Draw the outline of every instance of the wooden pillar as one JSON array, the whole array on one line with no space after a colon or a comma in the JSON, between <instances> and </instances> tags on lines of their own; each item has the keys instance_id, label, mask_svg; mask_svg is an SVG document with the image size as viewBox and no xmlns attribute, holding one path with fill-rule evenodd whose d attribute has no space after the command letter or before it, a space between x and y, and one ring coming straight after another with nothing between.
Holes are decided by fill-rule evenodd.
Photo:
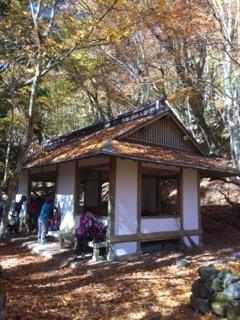
<instances>
[{"instance_id":1,"label":"wooden pillar","mask_svg":"<svg viewBox=\"0 0 240 320\"><path fill-rule=\"evenodd\" d=\"M111 158L110 160L109 179L109 194L108 213L108 226L107 239L109 240L114 234L115 230L114 225L115 227L115 201L116 181L116 158ZM112 246L110 243L109 247L108 256L108 260L110 261L114 259L114 251Z\"/></svg>"},{"instance_id":2,"label":"wooden pillar","mask_svg":"<svg viewBox=\"0 0 240 320\"><path fill-rule=\"evenodd\" d=\"M189 169L183 169L181 172L181 220L180 218L181 224L181 229L185 245L190 247L194 244L196 245L200 245L200 232L201 234L200 225L200 204L199 181L199 173L197 170ZM191 234L196 234L192 236L188 236L188 231L191 231Z\"/></svg>"},{"instance_id":3,"label":"wooden pillar","mask_svg":"<svg viewBox=\"0 0 240 320\"><path fill-rule=\"evenodd\" d=\"M142 202L142 163L140 160L138 163L138 173L137 190L137 234L139 235L141 232L141 220ZM137 243L137 253L140 254L141 252L141 243L139 240Z\"/></svg>"}]
</instances>

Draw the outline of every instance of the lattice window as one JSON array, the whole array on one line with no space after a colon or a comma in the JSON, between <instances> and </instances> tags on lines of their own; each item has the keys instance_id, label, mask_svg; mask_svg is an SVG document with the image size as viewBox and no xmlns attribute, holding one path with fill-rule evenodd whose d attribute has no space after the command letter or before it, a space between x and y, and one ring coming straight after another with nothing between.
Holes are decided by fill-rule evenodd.
<instances>
[{"instance_id":1,"label":"lattice window","mask_svg":"<svg viewBox=\"0 0 240 320\"><path fill-rule=\"evenodd\" d=\"M133 140L141 141L147 143L151 143L175 148L182 149L193 152L197 152L197 149L191 141L177 124L170 118L164 117L146 126L127 136L128 139Z\"/></svg>"}]
</instances>

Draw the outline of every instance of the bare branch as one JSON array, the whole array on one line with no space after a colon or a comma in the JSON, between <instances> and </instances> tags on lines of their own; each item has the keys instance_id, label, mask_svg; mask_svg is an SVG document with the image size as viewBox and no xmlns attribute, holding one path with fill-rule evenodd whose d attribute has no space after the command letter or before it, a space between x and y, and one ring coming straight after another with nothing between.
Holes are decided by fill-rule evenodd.
<instances>
[{"instance_id":1,"label":"bare branch","mask_svg":"<svg viewBox=\"0 0 240 320\"><path fill-rule=\"evenodd\" d=\"M50 19L48 26L47 25L46 29L43 34L43 37L45 37L45 40L47 38L52 30L54 22L55 14L56 4L56 0L54 0L52 1L52 5Z\"/></svg>"}]
</instances>

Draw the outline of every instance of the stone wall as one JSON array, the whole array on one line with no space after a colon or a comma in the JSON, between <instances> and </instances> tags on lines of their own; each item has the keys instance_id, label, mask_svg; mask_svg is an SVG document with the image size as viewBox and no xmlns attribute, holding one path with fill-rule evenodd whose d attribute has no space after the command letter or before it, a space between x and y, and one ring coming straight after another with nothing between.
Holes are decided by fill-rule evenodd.
<instances>
[{"instance_id":1,"label":"stone wall","mask_svg":"<svg viewBox=\"0 0 240 320\"><path fill-rule=\"evenodd\" d=\"M211 266L206 266L198 269L199 278L193 283L192 288L191 303L194 309L198 312L205 314L211 311L217 315L221 317L227 318L229 320L240 320L240 275L234 274L230 270L226 269L218 270Z\"/></svg>"}]
</instances>

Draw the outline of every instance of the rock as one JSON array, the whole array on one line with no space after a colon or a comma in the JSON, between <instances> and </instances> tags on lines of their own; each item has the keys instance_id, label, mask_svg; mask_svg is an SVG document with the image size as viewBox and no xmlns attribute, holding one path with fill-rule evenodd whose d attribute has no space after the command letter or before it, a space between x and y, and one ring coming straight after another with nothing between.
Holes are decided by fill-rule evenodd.
<instances>
[{"instance_id":1,"label":"rock","mask_svg":"<svg viewBox=\"0 0 240 320\"><path fill-rule=\"evenodd\" d=\"M222 280L218 278L214 278L211 283L210 285L212 290L215 292L218 292L223 291L223 282Z\"/></svg>"},{"instance_id":2,"label":"rock","mask_svg":"<svg viewBox=\"0 0 240 320\"><path fill-rule=\"evenodd\" d=\"M224 287L228 287L231 284L240 280L240 277L230 272L228 273L226 273L223 279L223 283Z\"/></svg>"},{"instance_id":3,"label":"rock","mask_svg":"<svg viewBox=\"0 0 240 320\"><path fill-rule=\"evenodd\" d=\"M226 294L229 298L233 299L240 300L240 282L236 282L229 285L229 286L224 289L224 294Z\"/></svg>"},{"instance_id":4,"label":"rock","mask_svg":"<svg viewBox=\"0 0 240 320\"><path fill-rule=\"evenodd\" d=\"M202 279L199 279L195 281L192 286L192 292L195 297L202 298L207 298L211 296L213 292L213 291L209 285L201 280Z\"/></svg>"},{"instance_id":5,"label":"rock","mask_svg":"<svg viewBox=\"0 0 240 320\"><path fill-rule=\"evenodd\" d=\"M221 279L222 281L224 279L225 275L231 272L229 269L223 269L217 272L217 278Z\"/></svg>"},{"instance_id":6,"label":"rock","mask_svg":"<svg viewBox=\"0 0 240 320\"><path fill-rule=\"evenodd\" d=\"M199 275L202 280L207 282L213 280L215 278L216 272L217 272L213 266L204 266L198 269L198 271Z\"/></svg>"},{"instance_id":7,"label":"rock","mask_svg":"<svg viewBox=\"0 0 240 320\"><path fill-rule=\"evenodd\" d=\"M72 269L78 269L80 267L80 263L76 261L75 261L71 263L70 266Z\"/></svg>"},{"instance_id":8,"label":"rock","mask_svg":"<svg viewBox=\"0 0 240 320\"><path fill-rule=\"evenodd\" d=\"M240 320L240 305L236 306L234 306L228 309L227 316L227 320Z\"/></svg>"},{"instance_id":9,"label":"rock","mask_svg":"<svg viewBox=\"0 0 240 320\"><path fill-rule=\"evenodd\" d=\"M219 316L225 317L227 314L228 310L231 305L231 300L225 295L221 292L220 291L213 299L211 305L212 308L214 313Z\"/></svg>"},{"instance_id":10,"label":"rock","mask_svg":"<svg viewBox=\"0 0 240 320\"><path fill-rule=\"evenodd\" d=\"M207 299L198 298L193 295L191 295L190 299L192 307L198 312L204 314L205 314L211 310L211 308L210 304Z\"/></svg>"},{"instance_id":11,"label":"rock","mask_svg":"<svg viewBox=\"0 0 240 320\"><path fill-rule=\"evenodd\" d=\"M238 253L235 253L235 258L240 259L240 252L236 252Z\"/></svg>"},{"instance_id":12,"label":"rock","mask_svg":"<svg viewBox=\"0 0 240 320\"><path fill-rule=\"evenodd\" d=\"M178 266L188 267L190 264L188 260L184 258L179 258L181 259L177 259L175 264Z\"/></svg>"}]
</instances>

